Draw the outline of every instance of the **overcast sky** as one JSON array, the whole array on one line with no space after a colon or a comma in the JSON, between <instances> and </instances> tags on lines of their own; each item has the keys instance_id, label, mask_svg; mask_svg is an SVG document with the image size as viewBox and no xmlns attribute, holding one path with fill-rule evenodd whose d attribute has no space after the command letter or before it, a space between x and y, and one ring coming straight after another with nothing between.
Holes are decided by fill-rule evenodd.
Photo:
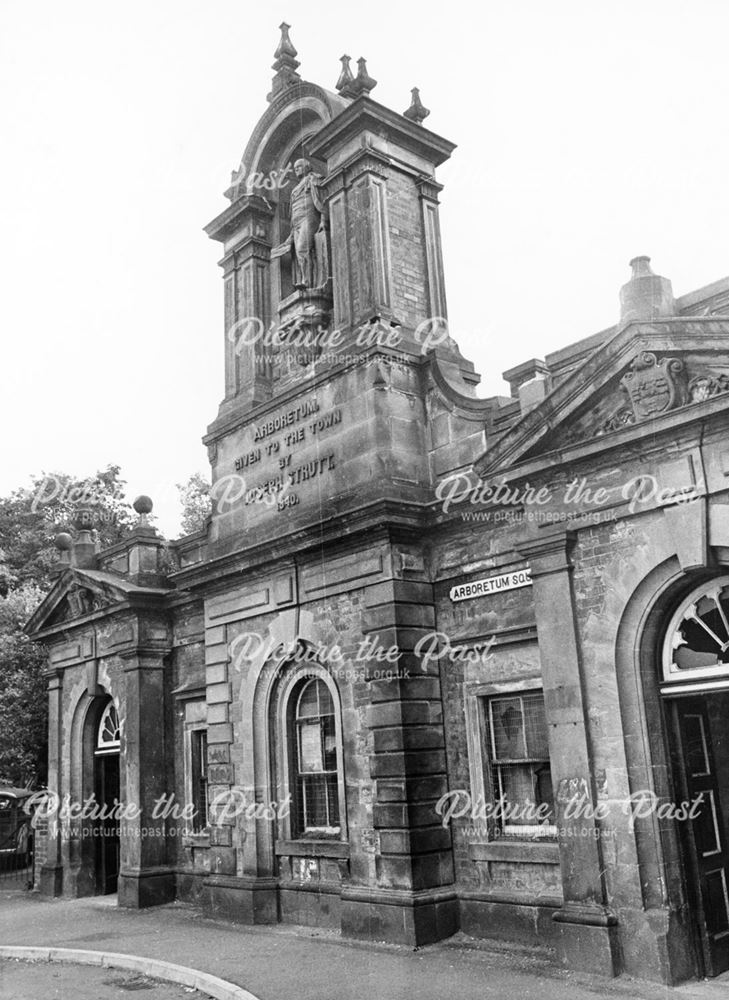
<instances>
[{"instance_id":1,"label":"overcast sky","mask_svg":"<svg viewBox=\"0 0 729 1000\"><path fill-rule=\"evenodd\" d=\"M131 494L150 493L166 534L177 534L178 506L174 484L209 466L200 440L223 395L221 248L201 230L227 203L222 195L256 121L265 110L280 20L290 21L303 78L333 89L343 53L367 58L376 100L402 112L415 84L431 114L425 125L459 145L442 170L441 216L451 331L483 376L483 395L507 391L500 372L611 325L617 319L619 286L628 279L628 259L645 252L679 295L729 274L729 87L726 70L729 6L724 0L612 0L605 2L551 0L413 5L377 0L354 6L328 0L276 3L241 0L63 0L0 0L0 212L2 239L0 302L4 342L0 400L3 434L0 494L27 483L31 474L58 469L84 476L112 462L120 464Z\"/></svg>"}]
</instances>

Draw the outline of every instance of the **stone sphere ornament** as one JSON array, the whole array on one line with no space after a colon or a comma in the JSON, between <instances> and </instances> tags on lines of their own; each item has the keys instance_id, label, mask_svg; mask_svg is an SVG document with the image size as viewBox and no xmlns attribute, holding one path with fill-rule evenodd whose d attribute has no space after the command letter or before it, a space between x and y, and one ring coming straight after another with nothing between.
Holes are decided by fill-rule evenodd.
<instances>
[{"instance_id":1,"label":"stone sphere ornament","mask_svg":"<svg viewBox=\"0 0 729 1000\"><path fill-rule=\"evenodd\" d=\"M133 502L133 508L139 515L147 515L151 513L153 509L153 501L148 495L139 495Z\"/></svg>"}]
</instances>

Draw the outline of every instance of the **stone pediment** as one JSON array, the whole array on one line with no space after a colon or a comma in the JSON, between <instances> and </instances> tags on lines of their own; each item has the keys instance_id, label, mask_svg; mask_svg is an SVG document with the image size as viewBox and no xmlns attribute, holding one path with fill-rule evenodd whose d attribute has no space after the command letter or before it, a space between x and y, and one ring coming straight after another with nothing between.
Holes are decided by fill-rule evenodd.
<instances>
[{"instance_id":1,"label":"stone pediment","mask_svg":"<svg viewBox=\"0 0 729 1000\"><path fill-rule=\"evenodd\" d=\"M102 571L69 568L59 578L26 625L25 631L30 634L72 623L93 614L104 612L127 601L134 595L159 595L165 592L159 588L141 587Z\"/></svg>"},{"instance_id":2,"label":"stone pediment","mask_svg":"<svg viewBox=\"0 0 729 1000\"><path fill-rule=\"evenodd\" d=\"M729 320L703 318L660 320L624 327L580 365L537 406L519 419L475 464L479 474L490 477L503 471L542 460L554 461L561 452L587 446L606 447L611 434L633 430L636 436L656 431L660 422L683 409L689 414L689 408L723 395L729 405Z\"/></svg>"}]
</instances>

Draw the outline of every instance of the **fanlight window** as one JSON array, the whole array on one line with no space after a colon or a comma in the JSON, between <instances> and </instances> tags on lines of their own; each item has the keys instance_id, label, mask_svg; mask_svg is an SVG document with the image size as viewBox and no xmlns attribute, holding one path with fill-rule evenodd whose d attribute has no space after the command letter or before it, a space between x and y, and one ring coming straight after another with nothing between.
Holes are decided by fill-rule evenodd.
<instances>
[{"instance_id":1,"label":"fanlight window","mask_svg":"<svg viewBox=\"0 0 729 1000\"><path fill-rule=\"evenodd\" d=\"M118 715L115 705L110 701L104 710L101 717L98 728L96 754L112 753L119 752L120 746L120 731Z\"/></svg>"},{"instance_id":2,"label":"fanlight window","mask_svg":"<svg viewBox=\"0 0 729 1000\"><path fill-rule=\"evenodd\" d=\"M683 601L671 619L665 638L663 652L662 691L666 694L699 690L729 688L729 577L725 576L700 586Z\"/></svg>"}]
</instances>

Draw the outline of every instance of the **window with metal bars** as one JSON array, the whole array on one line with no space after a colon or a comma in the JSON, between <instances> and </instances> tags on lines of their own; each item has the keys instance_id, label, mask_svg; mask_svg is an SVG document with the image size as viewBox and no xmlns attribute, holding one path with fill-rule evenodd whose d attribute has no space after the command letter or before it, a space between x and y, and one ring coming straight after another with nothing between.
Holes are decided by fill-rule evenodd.
<instances>
[{"instance_id":1,"label":"window with metal bars","mask_svg":"<svg viewBox=\"0 0 729 1000\"><path fill-rule=\"evenodd\" d=\"M209 825L208 814L207 746L207 732L204 728L190 731L191 769L191 782L192 802L194 809L194 817L192 821L192 833L203 833Z\"/></svg>"},{"instance_id":2,"label":"window with metal bars","mask_svg":"<svg viewBox=\"0 0 729 1000\"><path fill-rule=\"evenodd\" d=\"M488 746L498 831L504 835L523 836L548 836L555 835L553 795L543 695L539 692L490 697L486 699L485 710L488 735Z\"/></svg>"},{"instance_id":3,"label":"window with metal bars","mask_svg":"<svg viewBox=\"0 0 729 1000\"><path fill-rule=\"evenodd\" d=\"M295 835L337 835L340 831L337 748L335 710L330 692L322 680L315 678L305 682L296 697L294 718L295 734L294 764L295 778Z\"/></svg>"}]
</instances>

